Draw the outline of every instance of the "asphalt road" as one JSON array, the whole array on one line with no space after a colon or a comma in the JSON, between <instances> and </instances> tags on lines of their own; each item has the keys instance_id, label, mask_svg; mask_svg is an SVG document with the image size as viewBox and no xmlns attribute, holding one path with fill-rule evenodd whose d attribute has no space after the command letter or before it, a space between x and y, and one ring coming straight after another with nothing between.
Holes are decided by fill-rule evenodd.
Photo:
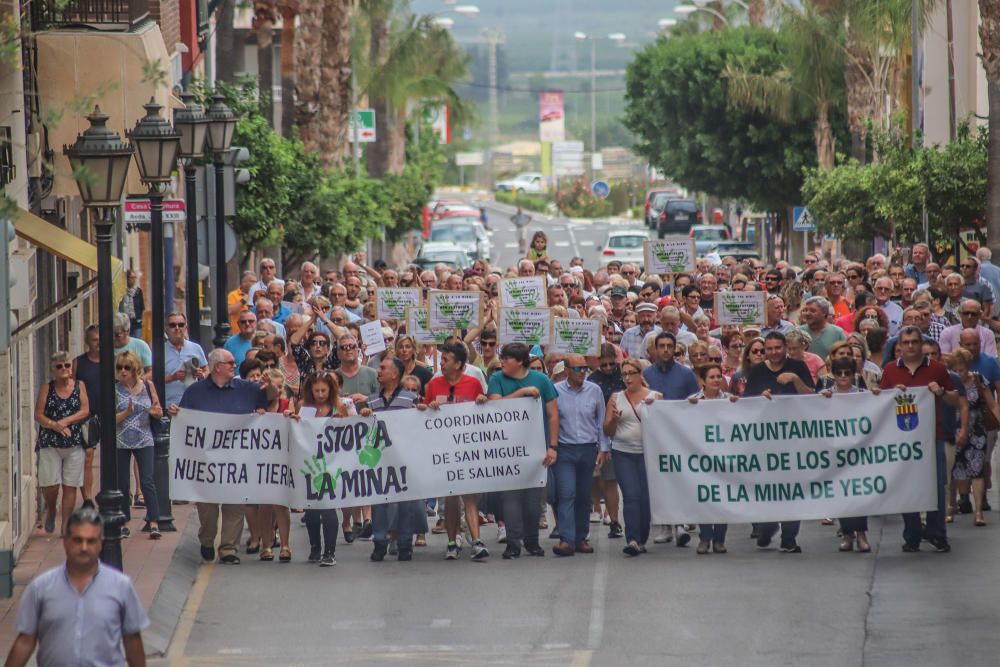
<instances>
[{"instance_id":1,"label":"asphalt road","mask_svg":"<svg viewBox=\"0 0 1000 667\"><path fill-rule=\"evenodd\" d=\"M327 569L305 562L308 537L294 514L292 564L263 563L247 555L240 566L202 565L167 659L152 660L152 665L428 665L461 664L622 665L627 664L772 666L995 665L999 654L996 556L1000 543L1000 517L991 511L988 528L973 528L970 515L949 526L953 553L901 553L901 521L897 516L871 522L872 554L837 553L836 528L805 521L800 539L804 554L793 555L757 549L748 538L749 526L730 526L727 555L696 556L693 546L655 545L648 554L631 560L621 555L622 539L609 540L603 527L594 527L595 554L562 559L551 556L503 562L492 525L483 532L493 556L486 562L443 561L444 536L429 536L430 546L416 550L414 562L370 563L370 542L338 543L336 567ZM181 548L197 551L191 540Z\"/></svg>"}]
</instances>

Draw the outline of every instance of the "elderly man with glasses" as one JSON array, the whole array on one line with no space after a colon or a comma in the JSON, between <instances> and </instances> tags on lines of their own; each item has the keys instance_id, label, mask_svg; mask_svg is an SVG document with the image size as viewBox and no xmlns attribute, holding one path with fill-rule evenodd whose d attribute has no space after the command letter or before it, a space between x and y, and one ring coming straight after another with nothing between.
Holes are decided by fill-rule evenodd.
<instances>
[{"instance_id":1,"label":"elderly man with glasses","mask_svg":"<svg viewBox=\"0 0 1000 667\"><path fill-rule=\"evenodd\" d=\"M232 354L238 367L242 363L252 346L252 339L256 330L257 318L255 314L249 311L240 314L237 320L238 331L229 338L224 345L224 348Z\"/></svg>"},{"instance_id":2,"label":"elderly man with glasses","mask_svg":"<svg viewBox=\"0 0 1000 667\"><path fill-rule=\"evenodd\" d=\"M997 349L995 337L991 329L981 325L984 311L983 307L976 299L963 299L960 304L958 312L960 319L960 323L946 328L942 331L938 340L943 355L948 354L960 346L960 339L963 329L974 329L979 336L981 353L997 358Z\"/></svg>"},{"instance_id":3,"label":"elderly man with glasses","mask_svg":"<svg viewBox=\"0 0 1000 667\"><path fill-rule=\"evenodd\" d=\"M276 277L276 264L274 260L269 258L265 258L260 262L258 275L260 279L249 288L247 296L247 301L250 305L254 303L255 296L258 291L262 291L266 292L268 286L273 281L277 281L280 285L284 286L284 281Z\"/></svg>"},{"instance_id":4,"label":"elderly man with glasses","mask_svg":"<svg viewBox=\"0 0 1000 667\"><path fill-rule=\"evenodd\" d=\"M181 312L171 312L167 318L167 340L164 344L165 352L165 401L167 405L179 403L186 387L207 374L207 360L201 345L187 339L188 332L186 315Z\"/></svg>"}]
</instances>

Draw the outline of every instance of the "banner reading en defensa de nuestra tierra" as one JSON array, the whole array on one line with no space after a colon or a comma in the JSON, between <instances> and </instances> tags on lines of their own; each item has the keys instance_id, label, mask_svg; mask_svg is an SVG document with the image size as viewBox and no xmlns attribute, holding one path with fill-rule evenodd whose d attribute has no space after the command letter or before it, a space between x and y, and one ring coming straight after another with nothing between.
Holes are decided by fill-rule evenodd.
<instances>
[{"instance_id":1,"label":"banner reading en defensa de nuestra tierra","mask_svg":"<svg viewBox=\"0 0 1000 667\"><path fill-rule=\"evenodd\" d=\"M292 420L276 414L231 416L182 409L171 425L170 472L171 495L177 499L222 503L262 503L314 509L334 508L543 486L546 478L543 464L545 445L540 401L528 397L490 402L446 405L439 410L404 410L380 412L368 417Z\"/></svg>"},{"instance_id":2,"label":"banner reading en defensa de nuestra tierra","mask_svg":"<svg viewBox=\"0 0 1000 667\"><path fill-rule=\"evenodd\" d=\"M695 406L686 401L659 401L651 405L642 427L653 523L738 523L887 514L928 510L936 508L936 475L934 398L925 387L906 392L886 391L876 396L870 393L825 396L819 395L730 400L702 400Z\"/></svg>"}]
</instances>

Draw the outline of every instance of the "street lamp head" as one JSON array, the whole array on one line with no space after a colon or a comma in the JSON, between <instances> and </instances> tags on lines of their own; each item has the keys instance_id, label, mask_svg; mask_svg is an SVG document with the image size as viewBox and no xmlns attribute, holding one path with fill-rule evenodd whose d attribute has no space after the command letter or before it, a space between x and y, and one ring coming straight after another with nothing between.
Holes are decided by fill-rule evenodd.
<instances>
[{"instance_id":1,"label":"street lamp head","mask_svg":"<svg viewBox=\"0 0 1000 667\"><path fill-rule=\"evenodd\" d=\"M457 13L468 17L472 17L477 16L480 12L479 6L473 5L461 5L455 7L453 11Z\"/></svg>"},{"instance_id":2,"label":"street lamp head","mask_svg":"<svg viewBox=\"0 0 1000 667\"><path fill-rule=\"evenodd\" d=\"M611 33L608 35L608 39L619 43L620 44L625 41L626 37L625 33L617 32L615 33Z\"/></svg>"},{"instance_id":3,"label":"street lamp head","mask_svg":"<svg viewBox=\"0 0 1000 667\"><path fill-rule=\"evenodd\" d=\"M148 185L169 182L176 165L177 157L180 146L180 135L161 114L163 107L152 98L144 107L146 115L137 122L135 128L127 135L135 147L135 157L141 180Z\"/></svg>"},{"instance_id":4,"label":"street lamp head","mask_svg":"<svg viewBox=\"0 0 1000 667\"><path fill-rule=\"evenodd\" d=\"M181 97L185 103L185 107L174 111L174 125L180 135L181 144L179 153L179 157L183 159L195 159L202 156L209 122L202 106L195 101L194 95L189 92L184 92Z\"/></svg>"},{"instance_id":5,"label":"street lamp head","mask_svg":"<svg viewBox=\"0 0 1000 667\"><path fill-rule=\"evenodd\" d=\"M583 32L578 31L574 33L574 39L582 41L588 39L588 35L587 34Z\"/></svg>"},{"instance_id":6,"label":"street lamp head","mask_svg":"<svg viewBox=\"0 0 1000 667\"><path fill-rule=\"evenodd\" d=\"M212 103L206 114L209 121L207 139L210 150L219 155L228 151L231 146L237 122L237 118L225 102L222 94L217 91L212 98Z\"/></svg>"},{"instance_id":7,"label":"street lamp head","mask_svg":"<svg viewBox=\"0 0 1000 667\"><path fill-rule=\"evenodd\" d=\"M133 149L131 145L122 140L120 135L106 127L109 116L95 106L94 112L88 116L90 127L79 135L72 146L64 146L63 151L70 161L84 206L90 208L113 208L120 205Z\"/></svg>"},{"instance_id":8,"label":"street lamp head","mask_svg":"<svg viewBox=\"0 0 1000 667\"><path fill-rule=\"evenodd\" d=\"M694 13L694 12L698 11L698 7L691 5L681 5L674 8L674 12L679 15L683 16L687 16Z\"/></svg>"}]
</instances>

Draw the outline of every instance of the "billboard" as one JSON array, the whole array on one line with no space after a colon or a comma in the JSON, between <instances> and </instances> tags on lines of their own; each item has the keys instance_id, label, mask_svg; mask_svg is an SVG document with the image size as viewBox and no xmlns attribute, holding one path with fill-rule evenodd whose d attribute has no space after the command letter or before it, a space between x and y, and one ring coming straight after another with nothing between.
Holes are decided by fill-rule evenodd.
<instances>
[{"instance_id":1,"label":"billboard","mask_svg":"<svg viewBox=\"0 0 1000 667\"><path fill-rule=\"evenodd\" d=\"M539 100L540 142L561 142L565 140L565 128L564 95L563 91L540 91Z\"/></svg>"}]
</instances>

